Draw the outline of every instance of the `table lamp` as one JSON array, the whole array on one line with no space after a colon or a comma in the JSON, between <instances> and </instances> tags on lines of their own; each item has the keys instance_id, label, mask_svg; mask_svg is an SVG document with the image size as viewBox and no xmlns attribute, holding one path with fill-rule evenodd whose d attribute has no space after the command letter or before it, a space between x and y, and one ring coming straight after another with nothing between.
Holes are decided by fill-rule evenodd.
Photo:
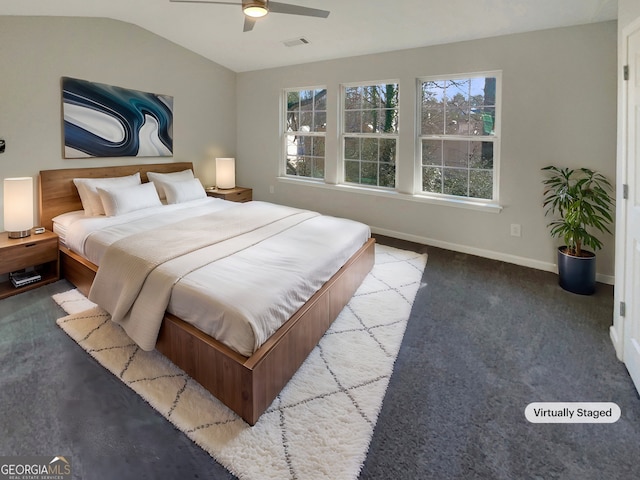
<instances>
[{"instance_id":1,"label":"table lamp","mask_svg":"<svg viewBox=\"0 0 640 480\"><path fill-rule=\"evenodd\" d=\"M33 226L33 214L34 210L33 201L33 177L21 177L19 178L4 178L4 228L8 233L8 238L22 238L31 235L30 231Z\"/></svg>"}]
</instances>

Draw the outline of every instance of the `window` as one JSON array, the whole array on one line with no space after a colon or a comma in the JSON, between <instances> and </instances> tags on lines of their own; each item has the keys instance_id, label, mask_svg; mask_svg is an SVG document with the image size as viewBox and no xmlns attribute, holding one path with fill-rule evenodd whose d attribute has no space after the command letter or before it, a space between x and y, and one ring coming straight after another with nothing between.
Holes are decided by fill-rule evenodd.
<instances>
[{"instance_id":1,"label":"window","mask_svg":"<svg viewBox=\"0 0 640 480\"><path fill-rule=\"evenodd\" d=\"M500 92L500 77L498 73L484 76L422 79L419 83L420 89L420 143L423 192L497 201L496 173L498 153L498 134L499 121L497 108Z\"/></svg>"},{"instance_id":2,"label":"window","mask_svg":"<svg viewBox=\"0 0 640 480\"><path fill-rule=\"evenodd\" d=\"M323 179L325 170L326 97L326 89L318 88L316 89L298 89L285 91L285 121L284 134L286 162L286 175Z\"/></svg>"},{"instance_id":3,"label":"window","mask_svg":"<svg viewBox=\"0 0 640 480\"><path fill-rule=\"evenodd\" d=\"M396 176L396 158L399 105L398 101L399 91L397 83L347 86L343 90L343 146L344 182L388 188L395 188Z\"/></svg>"}]
</instances>

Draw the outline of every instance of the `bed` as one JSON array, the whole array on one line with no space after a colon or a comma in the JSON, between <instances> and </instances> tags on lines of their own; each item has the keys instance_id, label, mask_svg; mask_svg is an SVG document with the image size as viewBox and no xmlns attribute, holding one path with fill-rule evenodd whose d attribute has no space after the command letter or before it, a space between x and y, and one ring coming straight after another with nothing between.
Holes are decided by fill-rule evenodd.
<instances>
[{"instance_id":1,"label":"bed","mask_svg":"<svg viewBox=\"0 0 640 480\"><path fill-rule=\"evenodd\" d=\"M368 238L323 285L272 334L251 353L242 354L175 314L164 312L155 348L186 372L249 424L253 426L296 371L349 300L373 265L374 259L374 239ZM82 210L82 204L73 178L100 178L128 176L138 172L145 183L149 172L172 173L194 168L190 162L50 170L42 170L39 177L40 225L52 230L53 218L67 212ZM96 264L61 243L61 274L87 296L99 269Z\"/></svg>"}]
</instances>

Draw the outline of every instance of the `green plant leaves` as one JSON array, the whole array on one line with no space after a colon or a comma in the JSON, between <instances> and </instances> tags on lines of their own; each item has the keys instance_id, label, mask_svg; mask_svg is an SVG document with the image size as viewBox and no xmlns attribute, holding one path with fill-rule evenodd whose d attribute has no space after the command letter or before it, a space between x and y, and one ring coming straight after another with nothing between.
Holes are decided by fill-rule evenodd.
<instances>
[{"instance_id":1,"label":"green plant leaves","mask_svg":"<svg viewBox=\"0 0 640 480\"><path fill-rule=\"evenodd\" d=\"M559 217L548 224L551 236L563 239L567 247L567 254L580 256L583 245L598 251L604 244L588 230L611 233L608 227L613 221L611 211L615 201L608 192L613 189L606 177L599 173L586 168L577 169L561 168L554 166L549 166L541 169L549 175L542 182L544 186L543 208L545 208L545 215L555 215Z\"/></svg>"}]
</instances>

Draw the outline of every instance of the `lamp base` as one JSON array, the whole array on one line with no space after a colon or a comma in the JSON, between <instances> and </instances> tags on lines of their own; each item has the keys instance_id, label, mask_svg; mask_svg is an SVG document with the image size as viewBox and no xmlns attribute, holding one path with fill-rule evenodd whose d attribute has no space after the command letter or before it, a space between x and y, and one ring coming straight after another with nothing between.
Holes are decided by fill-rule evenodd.
<instances>
[{"instance_id":1,"label":"lamp base","mask_svg":"<svg viewBox=\"0 0 640 480\"><path fill-rule=\"evenodd\" d=\"M8 238L15 239L23 238L27 237L31 235L31 230L24 230L22 231L12 231L8 232Z\"/></svg>"}]
</instances>

